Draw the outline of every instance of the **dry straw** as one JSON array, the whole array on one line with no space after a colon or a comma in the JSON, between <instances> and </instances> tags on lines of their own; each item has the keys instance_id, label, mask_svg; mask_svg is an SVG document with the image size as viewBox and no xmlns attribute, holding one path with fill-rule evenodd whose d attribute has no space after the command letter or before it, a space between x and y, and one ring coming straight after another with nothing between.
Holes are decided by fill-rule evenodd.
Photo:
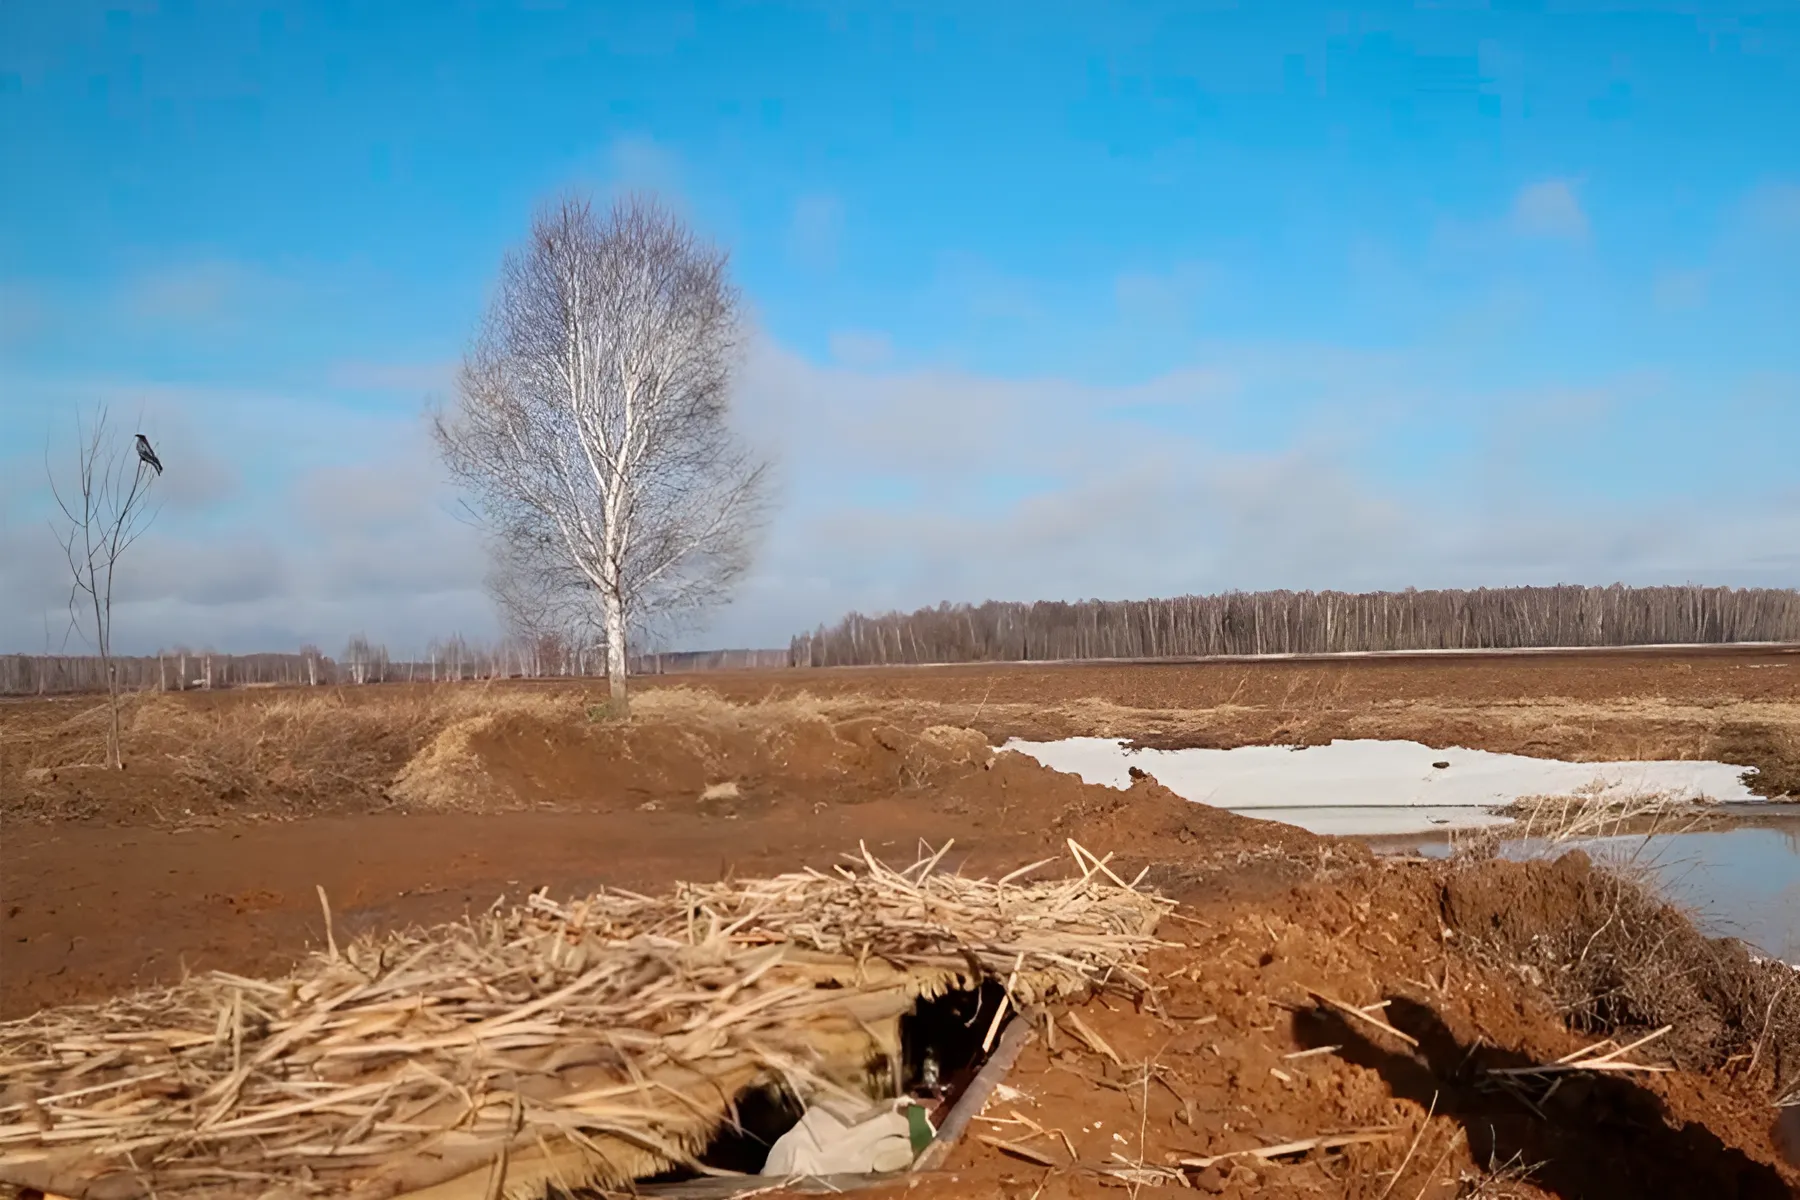
<instances>
[{"instance_id":1,"label":"dry straw","mask_svg":"<svg viewBox=\"0 0 1800 1200\"><path fill-rule=\"evenodd\" d=\"M1167 903L1122 883L1100 861L1071 843L1080 874L1055 882L981 881L936 872L942 852L897 872L868 856L831 874L811 870L764 880L680 885L662 898L609 890L565 906L535 894L527 904L451 925L338 946L278 981L217 974L94 1007L54 1009L0 1027L0 1182L74 1196L464 1197L541 1194L547 1184L608 1186L684 1164L733 1116L732 1098L747 1086L775 1078L804 1096L867 1086L870 1066L897 1051L898 1017L920 997L986 979L1003 981L1015 1006L1079 996L1099 987L1144 988L1139 964Z\"/></svg>"}]
</instances>

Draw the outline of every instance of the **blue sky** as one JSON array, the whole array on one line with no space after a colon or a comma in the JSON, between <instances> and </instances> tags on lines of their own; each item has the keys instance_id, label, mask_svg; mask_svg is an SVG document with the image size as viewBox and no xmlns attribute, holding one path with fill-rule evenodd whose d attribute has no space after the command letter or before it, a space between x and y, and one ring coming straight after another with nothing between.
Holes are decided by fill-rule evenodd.
<instances>
[{"instance_id":1,"label":"blue sky","mask_svg":"<svg viewBox=\"0 0 1800 1200\"><path fill-rule=\"evenodd\" d=\"M539 200L564 188L656 190L730 251L757 329L739 388L744 432L778 458L781 489L759 567L738 600L689 641L769 644L843 612L961 599L1147 595L1231 588L1685 581L1800 585L1800 106L1800 5L969 5L227 4L99 5L15 1L0 6L0 643L39 649L61 605L44 521L44 451L67 446L78 407L104 400L151 432L171 468L152 550L126 580L122 644L335 645L359 628L403 648L433 633L491 633L478 539L457 521L417 422L425 397L444 393L497 266Z\"/></svg>"}]
</instances>

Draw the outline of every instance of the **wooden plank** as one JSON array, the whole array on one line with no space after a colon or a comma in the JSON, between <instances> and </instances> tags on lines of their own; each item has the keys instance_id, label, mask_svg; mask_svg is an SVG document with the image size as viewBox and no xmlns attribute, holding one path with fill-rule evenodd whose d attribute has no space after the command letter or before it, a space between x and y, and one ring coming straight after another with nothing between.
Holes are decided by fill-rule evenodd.
<instances>
[{"instance_id":1,"label":"wooden plank","mask_svg":"<svg viewBox=\"0 0 1800 1200\"><path fill-rule=\"evenodd\" d=\"M947 1115L934 1140L917 1158L912 1168L913 1173L928 1171L942 1163L975 1116L979 1115L994 1090L1003 1080L1034 1033L1033 1024L1037 1017L1036 1013L1018 1012L1010 1019L993 1052Z\"/></svg>"}]
</instances>

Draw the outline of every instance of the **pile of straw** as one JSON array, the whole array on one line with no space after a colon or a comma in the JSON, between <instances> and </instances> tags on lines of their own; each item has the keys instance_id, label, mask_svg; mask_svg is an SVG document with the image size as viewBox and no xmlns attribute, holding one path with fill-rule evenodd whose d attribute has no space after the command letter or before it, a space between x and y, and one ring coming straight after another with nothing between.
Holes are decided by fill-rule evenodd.
<instances>
[{"instance_id":1,"label":"pile of straw","mask_svg":"<svg viewBox=\"0 0 1800 1200\"><path fill-rule=\"evenodd\" d=\"M921 996L997 978L1015 1006L1080 995L1098 987L1143 988L1138 963L1166 903L1133 889L1071 842L1081 873L1063 882L978 881L934 872L943 852L898 872L865 855L853 868L679 887L663 898L610 890L564 906L542 897L462 923L330 948L284 979L266 981L218 973L96 1007L54 1009L0 1028L0 1181L70 1196L494 1197L540 1195L547 1184L612 1186L692 1160L733 1111L732 1097L772 1078L808 1097L865 1084L872 1063L897 1051L898 1017Z\"/></svg>"}]
</instances>

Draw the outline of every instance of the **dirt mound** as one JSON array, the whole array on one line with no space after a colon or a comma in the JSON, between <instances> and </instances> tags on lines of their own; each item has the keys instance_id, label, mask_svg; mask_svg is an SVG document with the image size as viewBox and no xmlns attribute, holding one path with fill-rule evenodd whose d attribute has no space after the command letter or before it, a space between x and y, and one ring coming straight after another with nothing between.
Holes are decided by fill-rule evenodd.
<instances>
[{"instance_id":1,"label":"dirt mound","mask_svg":"<svg viewBox=\"0 0 1800 1200\"><path fill-rule=\"evenodd\" d=\"M672 717L661 707L646 706L628 722L547 721L532 715L490 715L465 719L444 729L400 770L395 796L426 808L474 807L489 811L542 806L612 811L630 808L745 816L777 803L856 804L897 792L919 791L984 769L994 754L983 736L971 730L936 725L917 732L871 718L832 719L824 714L750 711L750 719L692 721ZM730 805L697 811L701 801L728 800Z\"/></svg>"},{"instance_id":2,"label":"dirt mound","mask_svg":"<svg viewBox=\"0 0 1800 1200\"><path fill-rule=\"evenodd\" d=\"M424 808L478 808L492 792L482 756L475 747L475 740L491 733L497 719L492 713L455 720L439 732L403 765L394 779L390 793L398 799Z\"/></svg>"},{"instance_id":3,"label":"dirt mound","mask_svg":"<svg viewBox=\"0 0 1800 1200\"><path fill-rule=\"evenodd\" d=\"M89 697L6 706L8 753L0 764L0 812L12 820L102 819L113 822L171 824L261 816L291 817L364 812L405 804L428 808L513 808L589 797L593 780L623 779L606 800L689 789L695 762L717 772L752 749L780 765L785 739L830 743L830 716L855 706L800 697L738 706L690 689L660 689L641 698L633 721L614 721L602 694L579 688L487 684L309 689L140 695L128 698L124 723L124 773L99 767L106 708ZM552 759L569 750L567 769L544 768L545 750ZM622 776L608 765L622 752L628 765Z\"/></svg>"},{"instance_id":4,"label":"dirt mound","mask_svg":"<svg viewBox=\"0 0 1800 1200\"><path fill-rule=\"evenodd\" d=\"M105 706L85 696L9 710L8 737L16 743L15 761L27 770L16 786L0 786L0 810L6 817L43 820L98 819L122 823L180 823L183 819L355 812L388 806L387 787L407 761L443 726L469 713L457 711L468 700L449 691L398 688L386 691L326 688L227 693L141 694L127 699L122 732L124 771L100 770L100 732Z\"/></svg>"},{"instance_id":5,"label":"dirt mound","mask_svg":"<svg viewBox=\"0 0 1800 1200\"><path fill-rule=\"evenodd\" d=\"M892 800L966 818L976 830L991 824L1011 826L1055 850L1067 838L1108 847L1122 859L1142 863L1191 857L1197 851L1246 840L1305 851L1321 841L1311 834L1188 802L1144 775L1128 791L1092 786L1015 753L998 753L977 730L941 724L913 728L879 717L833 715L831 709L805 701L731 706L703 694L673 691L639 704L630 722L547 721L535 714L485 714L447 726L401 770L394 794L418 807L494 810L541 807L682 812L735 819L762 815L781 805L808 810Z\"/></svg>"},{"instance_id":6,"label":"dirt mound","mask_svg":"<svg viewBox=\"0 0 1800 1200\"><path fill-rule=\"evenodd\" d=\"M1077 1013L1091 1040L1065 1019L1038 1036L1008 1080L1019 1096L989 1109L985 1142L966 1146L950 1164L958 1178L930 1196L1044 1198L1107 1194L1131 1181L1104 1172L1153 1171L1138 1182L1171 1183L1170 1167L1186 1160L1188 1183L1201 1194L1249 1199L1520 1197L1595 1200L1728 1196L1775 1200L1792 1195L1800 1179L1778 1156L1767 1102L1728 1076L1676 1074L1566 1078L1551 1096L1535 1085L1523 1101L1498 1072L1555 1061L1595 1039L1571 1032L1544 994L1442 929L1445 886L1466 864L1377 861L1252 899L1221 899L1210 882L1193 888L1159 934L1175 943L1151 960L1157 1002L1139 1007L1091 1003ZM1531 865L1500 862L1473 866L1485 893L1523 895L1541 874ZM1309 1141L1348 1134L1342 1149L1308 1148ZM1251 1152L1282 1144L1298 1148L1262 1158ZM1647 1046L1639 1061L1667 1061ZM1542 907L1553 925L1562 909Z\"/></svg>"},{"instance_id":7,"label":"dirt mound","mask_svg":"<svg viewBox=\"0 0 1800 1200\"><path fill-rule=\"evenodd\" d=\"M1574 851L1553 861L1464 863L1449 874L1442 888L1444 922L1476 952L1546 990L1581 1028L1601 1033L1674 1027L1659 1043L1674 1063L1686 1068L1709 1071L1735 1061L1772 1092L1800 1080L1800 991L1790 966L1754 958L1740 941L1705 938L1682 912L1630 877L1595 867L1584 853Z\"/></svg>"},{"instance_id":8,"label":"dirt mound","mask_svg":"<svg viewBox=\"0 0 1800 1200\"><path fill-rule=\"evenodd\" d=\"M861 843L895 856L956 841L947 869L1010 867L1064 853L1070 836L1137 870L1145 862L1239 861L1274 841L1317 842L1309 835L1194 806L1146 780L1128 792L1093 786L1015 754L996 754L979 732L942 724L918 724L800 697L742 706L679 690L644 697L629 720L614 720L599 699L470 688L294 696L170 696L135 728L175 736L156 754L141 740L126 772L103 772L109 822L28 827L0 843L0 889L10 969L0 981L0 1009L16 1013L194 969L277 969L320 933L316 887L326 888L342 930L397 920L449 919L524 887L643 887L749 870L782 871L802 862L826 869ZM267 775L259 791L228 783L255 771ZM330 777L347 781L338 793L310 791ZM306 819L246 823L259 813Z\"/></svg>"}]
</instances>

